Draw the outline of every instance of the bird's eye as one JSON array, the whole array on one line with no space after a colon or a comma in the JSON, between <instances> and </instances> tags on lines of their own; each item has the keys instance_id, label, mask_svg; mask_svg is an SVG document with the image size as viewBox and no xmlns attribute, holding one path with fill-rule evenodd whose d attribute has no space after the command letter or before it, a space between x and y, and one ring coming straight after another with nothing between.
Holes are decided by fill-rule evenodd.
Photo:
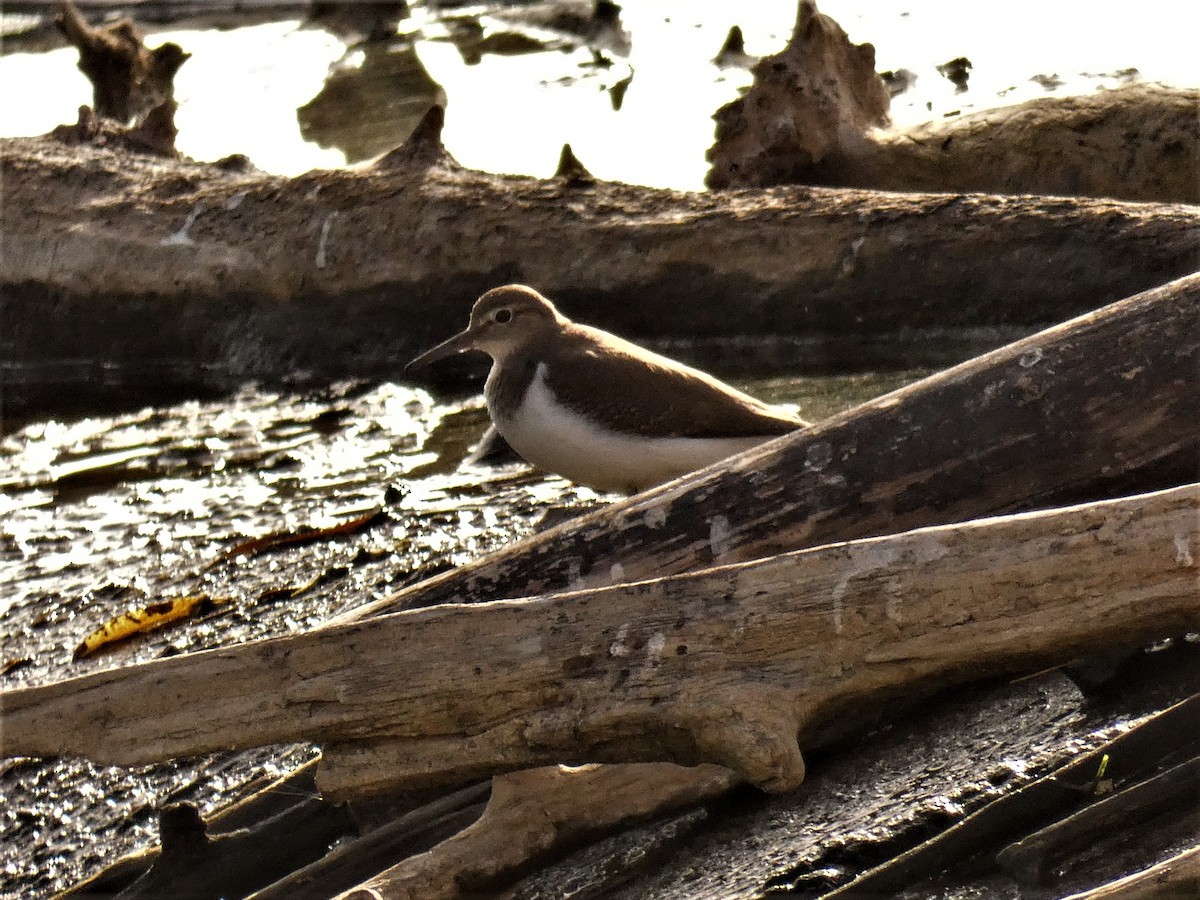
<instances>
[{"instance_id":1,"label":"bird's eye","mask_svg":"<svg viewBox=\"0 0 1200 900\"><path fill-rule=\"evenodd\" d=\"M502 308L493 313L493 321L500 324L508 323L512 318L512 311L507 308Z\"/></svg>"}]
</instances>

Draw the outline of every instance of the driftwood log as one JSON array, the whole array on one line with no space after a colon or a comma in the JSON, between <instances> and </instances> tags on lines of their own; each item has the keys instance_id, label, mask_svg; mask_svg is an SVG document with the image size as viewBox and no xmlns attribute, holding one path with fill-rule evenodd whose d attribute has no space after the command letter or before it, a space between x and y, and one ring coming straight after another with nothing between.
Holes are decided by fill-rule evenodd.
<instances>
[{"instance_id":1,"label":"driftwood log","mask_svg":"<svg viewBox=\"0 0 1200 900\"><path fill-rule=\"evenodd\" d=\"M834 718L841 724L892 695L1026 666L1058 663L1101 648L1126 647L1200 627L1195 564L1200 555L1200 484L1153 494L839 544L654 581L526 600L433 608L136 666L3 694L4 755L84 755L101 763L132 764L229 748L313 739L326 747L318 784L330 796L451 784L490 774L554 763L661 761L722 764L769 791L795 788L805 775L796 735L805 746Z\"/></svg>"},{"instance_id":2,"label":"driftwood log","mask_svg":"<svg viewBox=\"0 0 1200 900\"><path fill-rule=\"evenodd\" d=\"M462 169L445 155L432 119L403 147L364 170L315 172L289 179L40 138L0 139L0 175L6 186L6 241L0 284L6 299L6 328L0 342L9 411L128 398L140 401L230 389L251 378L277 384L285 379L390 378L421 348L458 329L474 297L501 282L534 284L579 319L640 339L762 337L789 339L788 370L829 363L832 345L850 365L872 337L940 326L1033 326L1053 322L1193 271L1200 248L1200 212L1191 207L1058 198L920 195L794 187L757 191L688 194L566 177L546 180L496 176Z\"/></svg>"},{"instance_id":3,"label":"driftwood log","mask_svg":"<svg viewBox=\"0 0 1200 900\"><path fill-rule=\"evenodd\" d=\"M456 325L480 289L501 280L529 282L561 300L577 318L580 302L592 297L600 323L648 335L728 336L731 322L746 333L852 332L953 325L1045 323L1187 273L1196 265L1198 211L1185 206L1133 204L1070 198L914 195L798 188L693 195L612 183L496 176L461 168L440 148L440 109L409 143L364 169L321 171L290 179L85 147L67 148L45 137L0 140L0 162L6 185L6 215L24 227L9 230L2 284L19 298L39 285L43 296L111 301L110 315L125 312L121 299L149 317L157 300L178 317L184 299L209 301L204 313L229 312L230 296L249 310L298 315L307 302L368 303L379 324L396 322L392 340L415 348L445 324ZM677 313L685 323L653 326L650 320ZM407 333L410 321L425 322L419 338ZM452 305L442 313L430 301Z\"/></svg>"},{"instance_id":4,"label":"driftwood log","mask_svg":"<svg viewBox=\"0 0 1200 900\"><path fill-rule=\"evenodd\" d=\"M1155 85L1132 85L1091 95L1035 99L1016 107L990 110L899 131L877 132L857 147L853 156L830 156L808 169L800 181L811 184L903 191L950 190L1080 196L1109 196L1128 200L1200 202L1200 115L1200 90L1167 88Z\"/></svg>"},{"instance_id":5,"label":"driftwood log","mask_svg":"<svg viewBox=\"0 0 1200 900\"><path fill-rule=\"evenodd\" d=\"M1112 783L1140 779L1195 749L1191 737L1200 725L1200 695L1193 695L1117 734L1109 740L1075 756L1067 764L983 806L934 837L868 870L825 895L830 900L854 900L858 898L895 896L974 856L993 855L997 850L1053 821L1070 822L1073 813L1085 815L1105 802L1104 798L1079 808L1102 794L1101 773ZM1103 842L1103 835L1096 834L1097 843ZM1119 828L1108 834L1122 834Z\"/></svg>"},{"instance_id":6,"label":"driftwood log","mask_svg":"<svg viewBox=\"0 0 1200 900\"><path fill-rule=\"evenodd\" d=\"M835 20L817 11L815 3L803 0L788 46L754 66L755 83L746 94L716 112L717 138L707 157L712 165L706 181L712 188L757 187L790 183L867 187L903 191L968 191L1114 197L1132 200L1200 202L1200 118L1196 114L1200 91L1141 85L1079 97L1052 97L903 130L888 130L888 93L874 68L875 52L871 44L853 45Z\"/></svg>"},{"instance_id":7,"label":"driftwood log","mask_svg":"<svg viewBox=\"0 0 1200 900\"><path fill-rule=\"evenodd\" d=\"M1122 827L1125 823L1146 821L1155 815L1170 811L1178 815L1194 810L1196 800L1200 797L1200 755L1134 785L1123 789L1053 824L1028 835L1006 848L997 856L997 863L1019 883L1030 889L1044 883L1052 867L1096 844L1102 836Z\"/></svg>"}]
</instances>

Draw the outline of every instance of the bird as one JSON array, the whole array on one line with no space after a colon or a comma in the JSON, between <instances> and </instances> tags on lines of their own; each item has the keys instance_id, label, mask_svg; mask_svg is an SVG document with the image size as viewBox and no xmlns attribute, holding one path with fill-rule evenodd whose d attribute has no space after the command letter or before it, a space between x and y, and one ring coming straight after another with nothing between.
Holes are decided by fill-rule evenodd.
<instances>
[{"instance_id":1,"label":"bird","mask_svg":"<svg viewBox=\"0 0 1200 900\"><path fill-rule=\"evenodd\" d=\"M466 329L415 358L405 368L407 374L417 373L444 358L470 350L483 351L494 360L484 387L487 410L496 430L527 463L601 492L634 494L674 479L806 425L804 420L767 404L685 364L650 351L600 329L571 321L534 288L512 283L489 290L474 303Z\"/></svg>"}]
</instances>

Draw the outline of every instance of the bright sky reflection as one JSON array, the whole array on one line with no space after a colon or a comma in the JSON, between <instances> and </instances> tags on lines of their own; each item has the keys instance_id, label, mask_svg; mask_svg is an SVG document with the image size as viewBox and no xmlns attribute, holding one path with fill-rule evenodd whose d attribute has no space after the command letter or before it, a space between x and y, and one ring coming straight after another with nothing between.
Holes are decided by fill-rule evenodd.
<instances>
[{"instance_id":1,"label":"bright sky reflection","mask_svg":"<svg viewBox=\"0 0 1200 900\"><path fill-rule=\"evenodd\" d=\"M552 172L564 141L600 177L652 185L692 189L701 187L713 130L711 113L751 81L746 69L719 69L710 62L731 24L741 25L750 54L777 52L791 31L795 0L754 0L699 4L682 0L640 0L624 4L623 21L633 38L631 55L603 71L590 66L587 50L486 57L476 66L467 66L451 43L433 39L444 31L428 11L418 8L401 29L418 35L416 54L449 97L445 141L452 154L466 165L492 171L539 175ZM1064 82L1057 93L1082 92L1119 83L1112 73L1136 67L1142 80L1185 86L1200 85L1200 57L1193 44L1200 27L1200 5L1167 0L1144 0L1134 9L1116 2L1014 0L1002 6L981 6L946 0L823 0L821 9L837 18L854 41L875 43L879 70L908 68L919 76L914 88L893 101L893 119L901 126L1024 100L1046 93L1031 76L1055 76ZM344 163L343 153L302 140L295 112L319 91L329 67L344 55L345 44L327 33L285 21L230 31L155 32L149 44L175 39L194 55L177 76L179 145L186 154L205 161L242 151L265 170L285 174ZM73 119L76 106L89 101L90 91L69 49L42 54L9 54L0 60L0 83L24 85L23 91L0 91L0 134L36 134ZM964 54L973 62L969 92L960 94L936 72L936 65ZM633 73L621 110L614 112L608 88Z\"/></svg>"}]
</instances>

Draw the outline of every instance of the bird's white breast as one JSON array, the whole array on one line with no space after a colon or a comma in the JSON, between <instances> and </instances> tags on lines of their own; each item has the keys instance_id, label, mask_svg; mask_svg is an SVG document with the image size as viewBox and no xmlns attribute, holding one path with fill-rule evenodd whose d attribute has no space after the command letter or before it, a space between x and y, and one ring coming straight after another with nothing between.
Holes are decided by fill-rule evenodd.
<instances>
[{"instance_id":1,"label":"bird's white breast","mask_svg":"<svg viewBox=\"0 0 1200 900\"><path fill-rule=\"evenodd\" d=\"M636 492L698 469L771 439L763 436L728 438L647 437L610 431L561 404L547 385L545 363L539 366L524 399L512 417L498 417L488 392L489 411L496 427L516 452L529 463L578 483L603 491Z\"/></svg>"}]
</instances>

